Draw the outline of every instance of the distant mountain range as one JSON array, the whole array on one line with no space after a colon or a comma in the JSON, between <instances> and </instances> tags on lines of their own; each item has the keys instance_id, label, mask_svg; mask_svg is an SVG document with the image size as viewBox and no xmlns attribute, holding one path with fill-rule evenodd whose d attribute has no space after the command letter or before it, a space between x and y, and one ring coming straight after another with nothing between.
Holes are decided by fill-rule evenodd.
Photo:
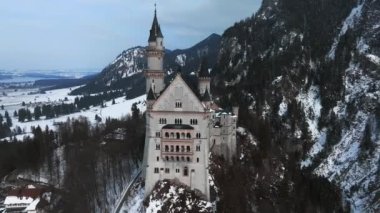
<instances>
[{"instance_id":1,"label":"distant mountain range","mask_svg":"<svg viewBox=\"0 0 380 213\"><path fill-rule=\"evenodd\" d=\"M73 91L72 94L76 95L81 94L85 94L98 93L111 90L125 90L127 94L130 98L135 97L144 93L145 85L145 81L142 72L146 68L145 47L138 46L123 51L115 60L102 70L103 71L86 85ZM165 70L169 76L180 67L182 72L187 73L196 72L203 57L206 57L211 67L216 64L221 42L221 36L216 34L211 34L210 36L198 43L188 49L166 50L166 53L164 63Z\"/></svg>"}]
</instances>

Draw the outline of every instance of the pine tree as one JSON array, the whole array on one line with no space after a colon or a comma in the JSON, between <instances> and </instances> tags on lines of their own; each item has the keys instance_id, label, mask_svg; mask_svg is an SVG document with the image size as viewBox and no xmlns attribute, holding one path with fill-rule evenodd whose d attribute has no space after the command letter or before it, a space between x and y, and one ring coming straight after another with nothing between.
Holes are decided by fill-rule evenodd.
<instances>
[{"instance_id":1,"label":"pine tree","mask_svg":"<svg viewBox=\"0 0 380 213\"><path fill-rule=\"evenodd\" d=\"M41 111L41 107L37 106L36 106L34 110L34 114L35 120L39 120L42 113Z\"/></svg>"}]
</instances>

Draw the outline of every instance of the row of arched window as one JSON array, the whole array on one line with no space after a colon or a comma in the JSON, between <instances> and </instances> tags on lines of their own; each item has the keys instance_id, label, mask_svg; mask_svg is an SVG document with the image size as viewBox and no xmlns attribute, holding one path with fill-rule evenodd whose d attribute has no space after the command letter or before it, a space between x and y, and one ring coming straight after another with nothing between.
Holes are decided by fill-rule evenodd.
<instances>
[{"instance_id":1,"label":"row of arched window","mask_svg":"<svg viewBox=\"0 0 380 213\"><path fill-rule=\"evenodd\" d=\"M159 124L166 124L167 122L166 118L160 118L159 120Z\"/></svg>"},{"instance_id":2,"label":"row of arched window","mask_svg":"<svg viewBox=\"0 0 380 213\"><path fill-rule=\"evenodd\" d=\"M191 139L191 135L190 133L186 133L182 132L183 133L175 132L177 133L172 132L168 133L170 132L165 132L165 138L176 139Z\"/></svg>"},{"instance_id":3,"label":"row of arched window","mask_svg":"<svg viewBox=\"0 0 380 213\"><path fill-rule=\"evenodd\" d=\"M167 119L165 118L160 118L159 120L159 124L167 124ZM190 119L190 124L193 125L198 125L198 120L196 119ZM175 124L182 124L183 122L181 118L177 118L174 120Z\"/></svg>"},{"instance_id":4,"label":"row of arched window","mask_svg":"<svg viewBox=\"0 0 380 213\"><path fill-rule=\"evenodd\" d=\"M198 120L196 119L190 119L190 124L193 125L197 125L198 124Z\"/></svg>"},{"instance_id":5,"label":"row of arched window","mask_svg":"<svg viewBox=\"0 0 380 213\"><path fill-rule=\"evenodd\" d=\"M182 124L182 119L175 119L175 124Z\"/></svg>"},{"instance_id":6,"label":"row of arched window","mask_svg":"<svg viewBox=\"0 0 380 213\"><path fill-rule=\"evenodd\" d=\"M189 174L188 167L184 167L183 172L183 176L188 176ZM166 171L164 172L168 174L170 173L170 169L168 168L161 168L162 172L163 171ZM154 169L154 173L157 173L155 174L159 173L160 169L160 168L156 167ZM178 167L175 171L176 173L180 173L180 169ZM193 174L195 171L193 168L192 170Z\"/></svg>"},{"instance_id":7,"label":"row of arched window","mask_svg":"<svg viewBox=\"0 0 380 213\"><path fill-rule=\"evenodd\" d=\"M175 106L177 108L182 108L182 102L178 101L176 101Z\"/></svg>"},{"instance_id":8,"label":"row of arched window","mask_svg":"<svg viewBox=\"0 0 380 213\"><path fill-rule=\"evenodd\" d=\"M190 146L186 146L182 145L183 146L175 145L177 146L172 145L168 146L170 145L165 145L165 152L183 152L181 153L187 152L191 152L191 148Z\"/></svg>"}]
</instances>

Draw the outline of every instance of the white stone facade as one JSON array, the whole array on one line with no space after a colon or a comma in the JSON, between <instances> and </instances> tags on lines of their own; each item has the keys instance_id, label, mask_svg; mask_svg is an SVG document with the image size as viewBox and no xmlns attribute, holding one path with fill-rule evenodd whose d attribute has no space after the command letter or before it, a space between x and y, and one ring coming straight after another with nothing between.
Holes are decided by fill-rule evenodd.
<instances>
[{"instance_id":1,"label":"white stone facade","mask_svg":"<svg viewBox=\"0 0 380 213\"><path fill-rule=\"evenodd\" d=\"M145 175L145 190L146 196L150 194L157 181L165 179L177 179L181 182L202 193L206 199L210 200L209 171L209 158L210 152L221 155L231 163L236 153L236 136L237 108L234 109L235 113L221 112L221 110L216 108L212 101L208 99L202 102L206 88L209 92L210 78L199 78L199 87L195 89L202 90L197 92L186 83L181 74L177 74L173 81L165 88L164 82L163 59L164 55L159 53L164 51L162 44L163 38L160 32L153 35L159 35L154 43L152 36L152 30L160 28L155 15L155 20L152 27L150 40L147 48L148 68L145 72L147 86L146 91L148 95L147 101L146 122L146 131L143 168L143 175Z\"/></svg>"}]
</instances>

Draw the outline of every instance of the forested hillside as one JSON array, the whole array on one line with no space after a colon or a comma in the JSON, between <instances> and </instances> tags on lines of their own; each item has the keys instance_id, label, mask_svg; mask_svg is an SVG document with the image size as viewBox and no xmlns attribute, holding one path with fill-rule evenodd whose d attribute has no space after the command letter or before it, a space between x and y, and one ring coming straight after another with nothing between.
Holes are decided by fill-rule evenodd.
<instances>
[{"instance_id":1,"label":"forested hillside","mask_svg":"<svg viewBox=\"0 0 380 213\"><path fill-rule=\"evenodd\" d=\"M242 143L242 156L229 174L234 174L231 180L220 179L220 187L225 187L224 183L234 180L240 185L242 181L246 184L234 193L225 190L222 196L226 208L239 204L242 211L272 212L276 209L285 212L293 211L300 212L331 212L334 207L337 212L350 209L361 212L377 212L380 208L380 138L380 42L380 26L378 21L380 16L380 0L264 0L261 9L251 17L237 23L223 34L219 63L213 71L213 94L218 94L220 105L229 106L236 103L240 105L239 123L252 133L258 146ZM237 194L240 200L251 200L247 203L237 202ZM340 197L343 201L343 208L339 209ZM333 196L324 200L326 195Z\"/></svg>"}]
</instances>

